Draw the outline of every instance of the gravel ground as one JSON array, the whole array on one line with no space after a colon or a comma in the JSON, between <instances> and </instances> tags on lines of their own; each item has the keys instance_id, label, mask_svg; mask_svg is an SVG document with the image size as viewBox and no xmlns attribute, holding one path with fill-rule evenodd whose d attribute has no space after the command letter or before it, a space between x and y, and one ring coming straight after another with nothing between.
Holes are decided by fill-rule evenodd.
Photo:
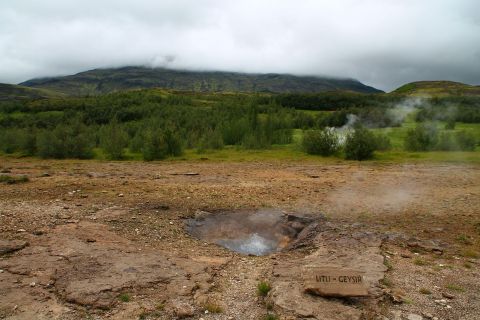
<instances>
[{"instance_id":1,"label":"gravel ground","mask_svg":"<svg viewBox=\"0 0 480 320\"><path fill-rule=\"evenodd\" d=\"M375 313L366 313L372 319L438 318L443 319L480 319L480 284L478 255L480 248L480 167L448 164L360 164L348 162L328 165L299 162L158 162L151 163L133 162L59 161L1 158L0 168L7 176L28 175L30 182L0 185L0 238L6 240L18 239L29 241L30 247L0 257L0 264L10 264L37 248L53 251L56 244L45 240L47 236L65 237L60 232L69 225L105 227L105 239L118 237L125 247L163 256L188 277L187 262L195 260L210 278L208 290L198 290L188 298L193 311L192 319L262 319L270 305L257 296L256 287L260 280L270 281L271 271L279 259L299 259L315 248L263 257L243 256L191 237L184 231L184 219L193 216L197 210L211 211L269 207L316 216L324 215L341 230L350 225L365 232L374 232L384 235L382 253L389 268L381 285L385 292L395 292L401 297L402 303L393 303L388 294L375 300ZM40 286L30 286L33 273L16 274L0 267L0 293L15 288L16 298L0 299L0 318L15 319L29 319L29 311L35 311L39 319L105 319L171 319L178 315L175 303L171 299L148 286L132 288L131 299L127 302L116 301L106 310L67 301L57 289L41 291L48 298L38 299ZM104 250L101 233L95 241L98 250ZM115 245L113 257L123 254L122 247ZM204 312L218 305L220 313ZM281 310L275 309L280 318L285 317ZM164 289L173 294L176 289Z\"/></svg>"}]
</instances>

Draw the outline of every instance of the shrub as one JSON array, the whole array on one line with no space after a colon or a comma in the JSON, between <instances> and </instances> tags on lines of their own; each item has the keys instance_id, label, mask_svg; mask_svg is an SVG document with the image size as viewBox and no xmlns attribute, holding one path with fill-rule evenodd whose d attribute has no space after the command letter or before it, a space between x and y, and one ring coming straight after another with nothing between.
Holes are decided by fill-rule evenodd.
<instances>
[{"instance_id":1,"label":"shrub","mask_svg":"<svg viewBox=\"0 0 480 320\"><path fill-rule=\"evenodd\" d=\"M221 313L223 312L223 308L215 302L208 302L202 306L206 310L210 313Z\"/></svg>"},{"instance_id":2,"label":"shrub","mask_svg":"<svg viewBox=\"0 0 480 320\"><path fill-rule=\"evenodd\" d=\"M394 285L392 280L389 278L385 277L381 279L380 282L383 285L390 288Z\"/></svg>"},{"instance_id":3,"label":"shrub","mask_svg":"<svg viewBox=\"0 0 480 320\"><path fill-rule=\"evenodd\" d=\"M352 133L348 134L346 139L345 146L345 158L352 160L364 160L371 159L377 147L377 140L375 136L372 132L365 128L361 127L356 127Z\"/></svg>"},{"instance_id":4,"label":"shrub","mask_svg":"<svg viewBox=\"0 0 480 320\"><path fill-rule=\"evenodd\" d=\"M257 286L257 292L259 296L267 296L267 295L271 289L271 288L270 284L264 281L261 281Z\"/></svg>"},{"instance_id":5,"label":"shrub","mask_svg":"<svg viewBox=\"0 0 480 320\"><path fill-rule=\"evenodd\" d=\"M223 148L224 144L222 135L220 131L218 130L208 130L200 140L198 150L200 152L207 150L218 150Z\"/></svg>"},{"instance_id":6,"label":"shrub","mask_svg":"<svg viewBox=\"0 0 480 320\"><path fill-rule=\"evenodd\" d=\"M16 133L16 130L4 130L4 131L0 133L0 150L5 153L9 154L15 152L18 148L19 144Z\"/></svg>"},{"instance_id":7,"label":"shrub","mask_svg":"<svg viewBox=\"0 0 480 320\"><path fill-rule=\"evenodd\" d=\"M429 265L429 262L421 258L418 257L414 259L413 263L416 265L420 266L424 266Z\"/></svg>"},{"instance_id":8,"label":"shrub","mask_svg":"<svg viewBox=\"0 0 480 320\"><path fill-rule=\"evenodd\" d=\"M27 129L10 129L4 130L0 132L0 151L8 154L16 152L21 152L25 155L34 155L36 151L36 137L35 132L33 128Z\"/></svg>"},{"instance_id":9,"label":"shrub","mask_svg":"<svg viewBox=\"0 0 480 320\"><path fill-rule=\"evenodd\" d=\"M444 128L446 129L444 130L454 130L456 125L455 119L453 118L449 118L451 119L448 119L446 123Z\"/></svg>"},{"instance_id":10,"label":"shrub","mask_svg":"<svg viewBox=\"0 0 480 320\"><path fill-rule=\"evenodd\" d=\"M278 129L280 130L275 130L272 137L271 138L271 143L274 144L288 144L292 143L293 139L292 133L293 133L291 129Z\"/></svg>"},{"instance_id":11,"label":"shrub","mask_svg":"<svg viewBox=\"0 0 480 320\"><path fill-rule=\"evenodd\" d=\"M39 132L36 141L37 154L43 158L54 158L58 159L69 158L74 158L87 159L93 157L92 144L92 139L87 130L86 126L76 120L67 124L58 125L54 130L43 130ZM28 147L33 149L33 146ZM28 143L33 143L32 141Z\"/></svg>"},{"instance_id":12,"label":"shrub","mask_svg":"<svg viewBox=\"0 0 480 320\"><path fill-rule=\"evenodd\" d=\"M473 151L476 146L476 140L474 135L468 132L464 131L460 131L455 133L445 132L440 134L437 145L435 149L445 151Z\"/></svg>"},{"instance_id":13,"label":"shrub","mask_svg":"<svg viewBox=\"0 0 480 320\"><path fill-rule=\"evenodd\" d=\"M438 135L437 130L435 125L431 124L422 124L417 125L415 129L410 129L407 133L405 140L405 148L409 151L427 151L432 150L436 147L438 139Z\"/></svg>"},{"instance_id":14,"label":"shrub","mask_svg":"<svg viewBox=\"0 0 480 320\"><path fill-rule=\"evenodd\" d=\"M29 181L29 180L28 176L23 175L21 176L0 175L0 183L13 184L20 183L24 183Z\"/></svg>"},{"instance_id":15,"label":"shrub","mask_svg":"<svg viewBox=\"0 0 480 320\"><path fill-rule=\"evenodd\" d=\"M242 146L246 149L265 149L270 147L270 144L262 130L259 129L252 132L246 134L243 138L242 142Z\"/></svg>"},{"instance_id":16,"label":"shrub","mask_svg":"<svg viewBox=\"0 0 480 320\"><path fill-rule=\"evenodd\" d=\"M461 254L463 257L476 259L480 258L480 253L479 253L476 251L471 249L467 249L463 251L462 250Z\"/></svg>"},{"instance_id":17,"label":"shrub","mask_svg":"<svg viewBox=\"0 0 480 320\"><path fill-rule=\"evenodd\" d=\"M128 302L132 299L131 298L130 294L126 293L122 293L124 294L119 295L119 300L123 302Z\"/></svg>"},{"instance_id":18,"label":"shrub","mask_svg":"<svg viewBox=\"0 0 480 320\"><path fill-rule=\"evenodd\" d=\"M464 292L465 290L464 288L456 284L448 284L444 287L450 290L460 292Z\"/></svg>"},{"instance_id":19,"label":"shrub","mask_svg":"<svg viewBox=\"0 0 480 320\"><path fill-rule=\"evenodd\" d=\"M460 131L456 132L455 137L459 150L466 151L474 151L477 143L476 137L471 133L461 130L463 131Z\"/></svg>"},{"instance_id":20,"label":"shrub","mask_svg":"<svg viewBox=\"0 0 480 320\"><path fill-rule=\"evenodd\" d=\"M432 294L431 290L430 290L427 288L422 288L418 291L422 294L428 295Z\"/></svg>"},{"instance_id":21,"label":"shrub","mask_svg":"<svg viewBox=\"0 0 480 320\"><path fill-rule=\"evenodd\" d=\"M40 157L45 158L64 158L63 149L63 144L52 131L48 130L42 130L37 137L37 152Z\"/></svg>"},{"instance_id":22,"label":"shrub","mask_svg":"<svg viewBox=\"0 0 480 320\"><path fill-rule=\"evenodd\" d=\"M333 129L327 128L321 130L305 131L302 142L303 149L309 154L319 155L324 156L330 156L338 152L339 148L339 140L337 135Z\"/></svg>"},{"instance_id":23,"label":"shrub","mask_svg":"<svg viewBox=\"0 0 480 320\"><path fill-rule=\"evenodd\" d=\"M129 146L130 150L133 152L143 152L144 144L146 137L145 139L145 135L144 130L138 129L135 133L130 141Z\"/></svg>"},{"instance_id":24,"label":"shrub","mask_svg":"<svg viewBox=\"0 0 480 320\"><path fill-rule=\"evenodd\" d=\"M474 243L473 242L469 236L464 234L461 234L456 237L456 240L466 245L470 245Z\"/></svg>"},{"instance_id":25,"label":"shrub","mask_svg":"<svg viewBox=\"0 0 480 320\"><path fill-rule=\"evenodd\" d=\"M225 123L222 127L222 137L225 144L229 145L233 145L240 144L243 140L245 136L249 129L249 124L247 119L243 118L238 120Z\"/></svg>"},{"instance_id":26,"label":"shrub","mask_svg":"<svg viewBox=\"0 0 480 320\"><path fill-rule=\"evenodd\" d=\"M383 134L379 133L381 134L376 134L375 137L376 150L382 151L386 151L391 149L391 143L390 139L387 135Z\"/></svg>"},{"instance_id":27,"label":"shrub","mask_svg":"<svg viewBox=\"0 0 480 320\"><path fill-rule=\"evenodd\" d=\"M436 148L435 147L436 150L447 151L453 151L458 149L458 146L455 140L455 136L452 133L444 132L439 135L439 136Z\"/></svg>"}]
</instances>

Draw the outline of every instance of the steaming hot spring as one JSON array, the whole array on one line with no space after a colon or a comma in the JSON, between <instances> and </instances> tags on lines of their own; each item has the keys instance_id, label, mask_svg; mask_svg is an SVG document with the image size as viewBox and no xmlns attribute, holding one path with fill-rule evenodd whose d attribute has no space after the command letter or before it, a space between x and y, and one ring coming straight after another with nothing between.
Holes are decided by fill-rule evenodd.
<instances>
[{"instance_id":1,"label":"steaming hot spring","mask_svg":"<svg viewBox=\"0 0 480 320\"><path fill-rule=\"evenodd\" d=\"M306 233L312 225L314 220L310 218L287 214L279 210L269 209L261 209L252 211L244 210L232 211L212 213L201 211L197 213L194 219L190 219L187 224L187 231L193 236L221 246L233 251L243 254L261 256L280 251L292 245L301 233Z\"/></svg>"}]
</instances>

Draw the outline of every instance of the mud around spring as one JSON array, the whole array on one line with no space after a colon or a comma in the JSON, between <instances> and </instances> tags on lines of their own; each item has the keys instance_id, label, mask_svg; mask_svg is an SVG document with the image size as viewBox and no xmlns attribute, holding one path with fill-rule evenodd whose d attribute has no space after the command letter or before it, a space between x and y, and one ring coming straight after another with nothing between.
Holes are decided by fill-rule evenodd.
<instances>
[{"instance_id":1,"label":"mud around spring","mask_svg":"<svg viewBox=\"0 0 480 320\"><path fill-rule=\"evenodd\" d=\"M10 176L27 175L31 181L15 184L0 184L0 239L9 244L28 243L0 256L0 319L173 319L179 317L198 319L260 319L269 312L283 319L309 318L314 319L400 319L414 316L444 319L480 319L479 243L480 233L480 166L424 164L384 165L342 163L337 165L277 162L263 163L164 162L160 163L73 161L53 161L1 159L0 169ZM183 225L199 211L207 211L271 208L313 216L323 214L328 218L324 226L304 246L261 257L240 255L216 245L189 236ZM292 271L301 272L301 265L313 261L334 264L364 266L370 273L371 297L355 299L324 299L289 290L302 286ZM261 280L271 284L272 290L265 299L257 295L257 285ZM299 301L299 305L291 305L292 300Z\"/></svg>"}]
</instances>

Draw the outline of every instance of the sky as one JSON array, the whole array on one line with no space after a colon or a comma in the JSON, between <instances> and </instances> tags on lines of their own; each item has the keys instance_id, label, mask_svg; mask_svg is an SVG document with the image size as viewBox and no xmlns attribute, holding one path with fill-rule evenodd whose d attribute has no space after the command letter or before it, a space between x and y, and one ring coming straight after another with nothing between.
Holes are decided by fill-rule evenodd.
<instances>
[{"instance_id":1,"label":"sky","mask_svg":"<svg viewBox=\"0 0 480 320\"><path fill-rule=\"evenodd\" d=\"M0 0L0 83L18 83L32 78L72 74L92 69L135 65L181 69L231 71L261 73L284 73L358 79L364 83L389 92L407 82L422 80L449 80L480 85L480 1L476 0L219 0L41 0Z\"/></svg>"}]
</instances>

